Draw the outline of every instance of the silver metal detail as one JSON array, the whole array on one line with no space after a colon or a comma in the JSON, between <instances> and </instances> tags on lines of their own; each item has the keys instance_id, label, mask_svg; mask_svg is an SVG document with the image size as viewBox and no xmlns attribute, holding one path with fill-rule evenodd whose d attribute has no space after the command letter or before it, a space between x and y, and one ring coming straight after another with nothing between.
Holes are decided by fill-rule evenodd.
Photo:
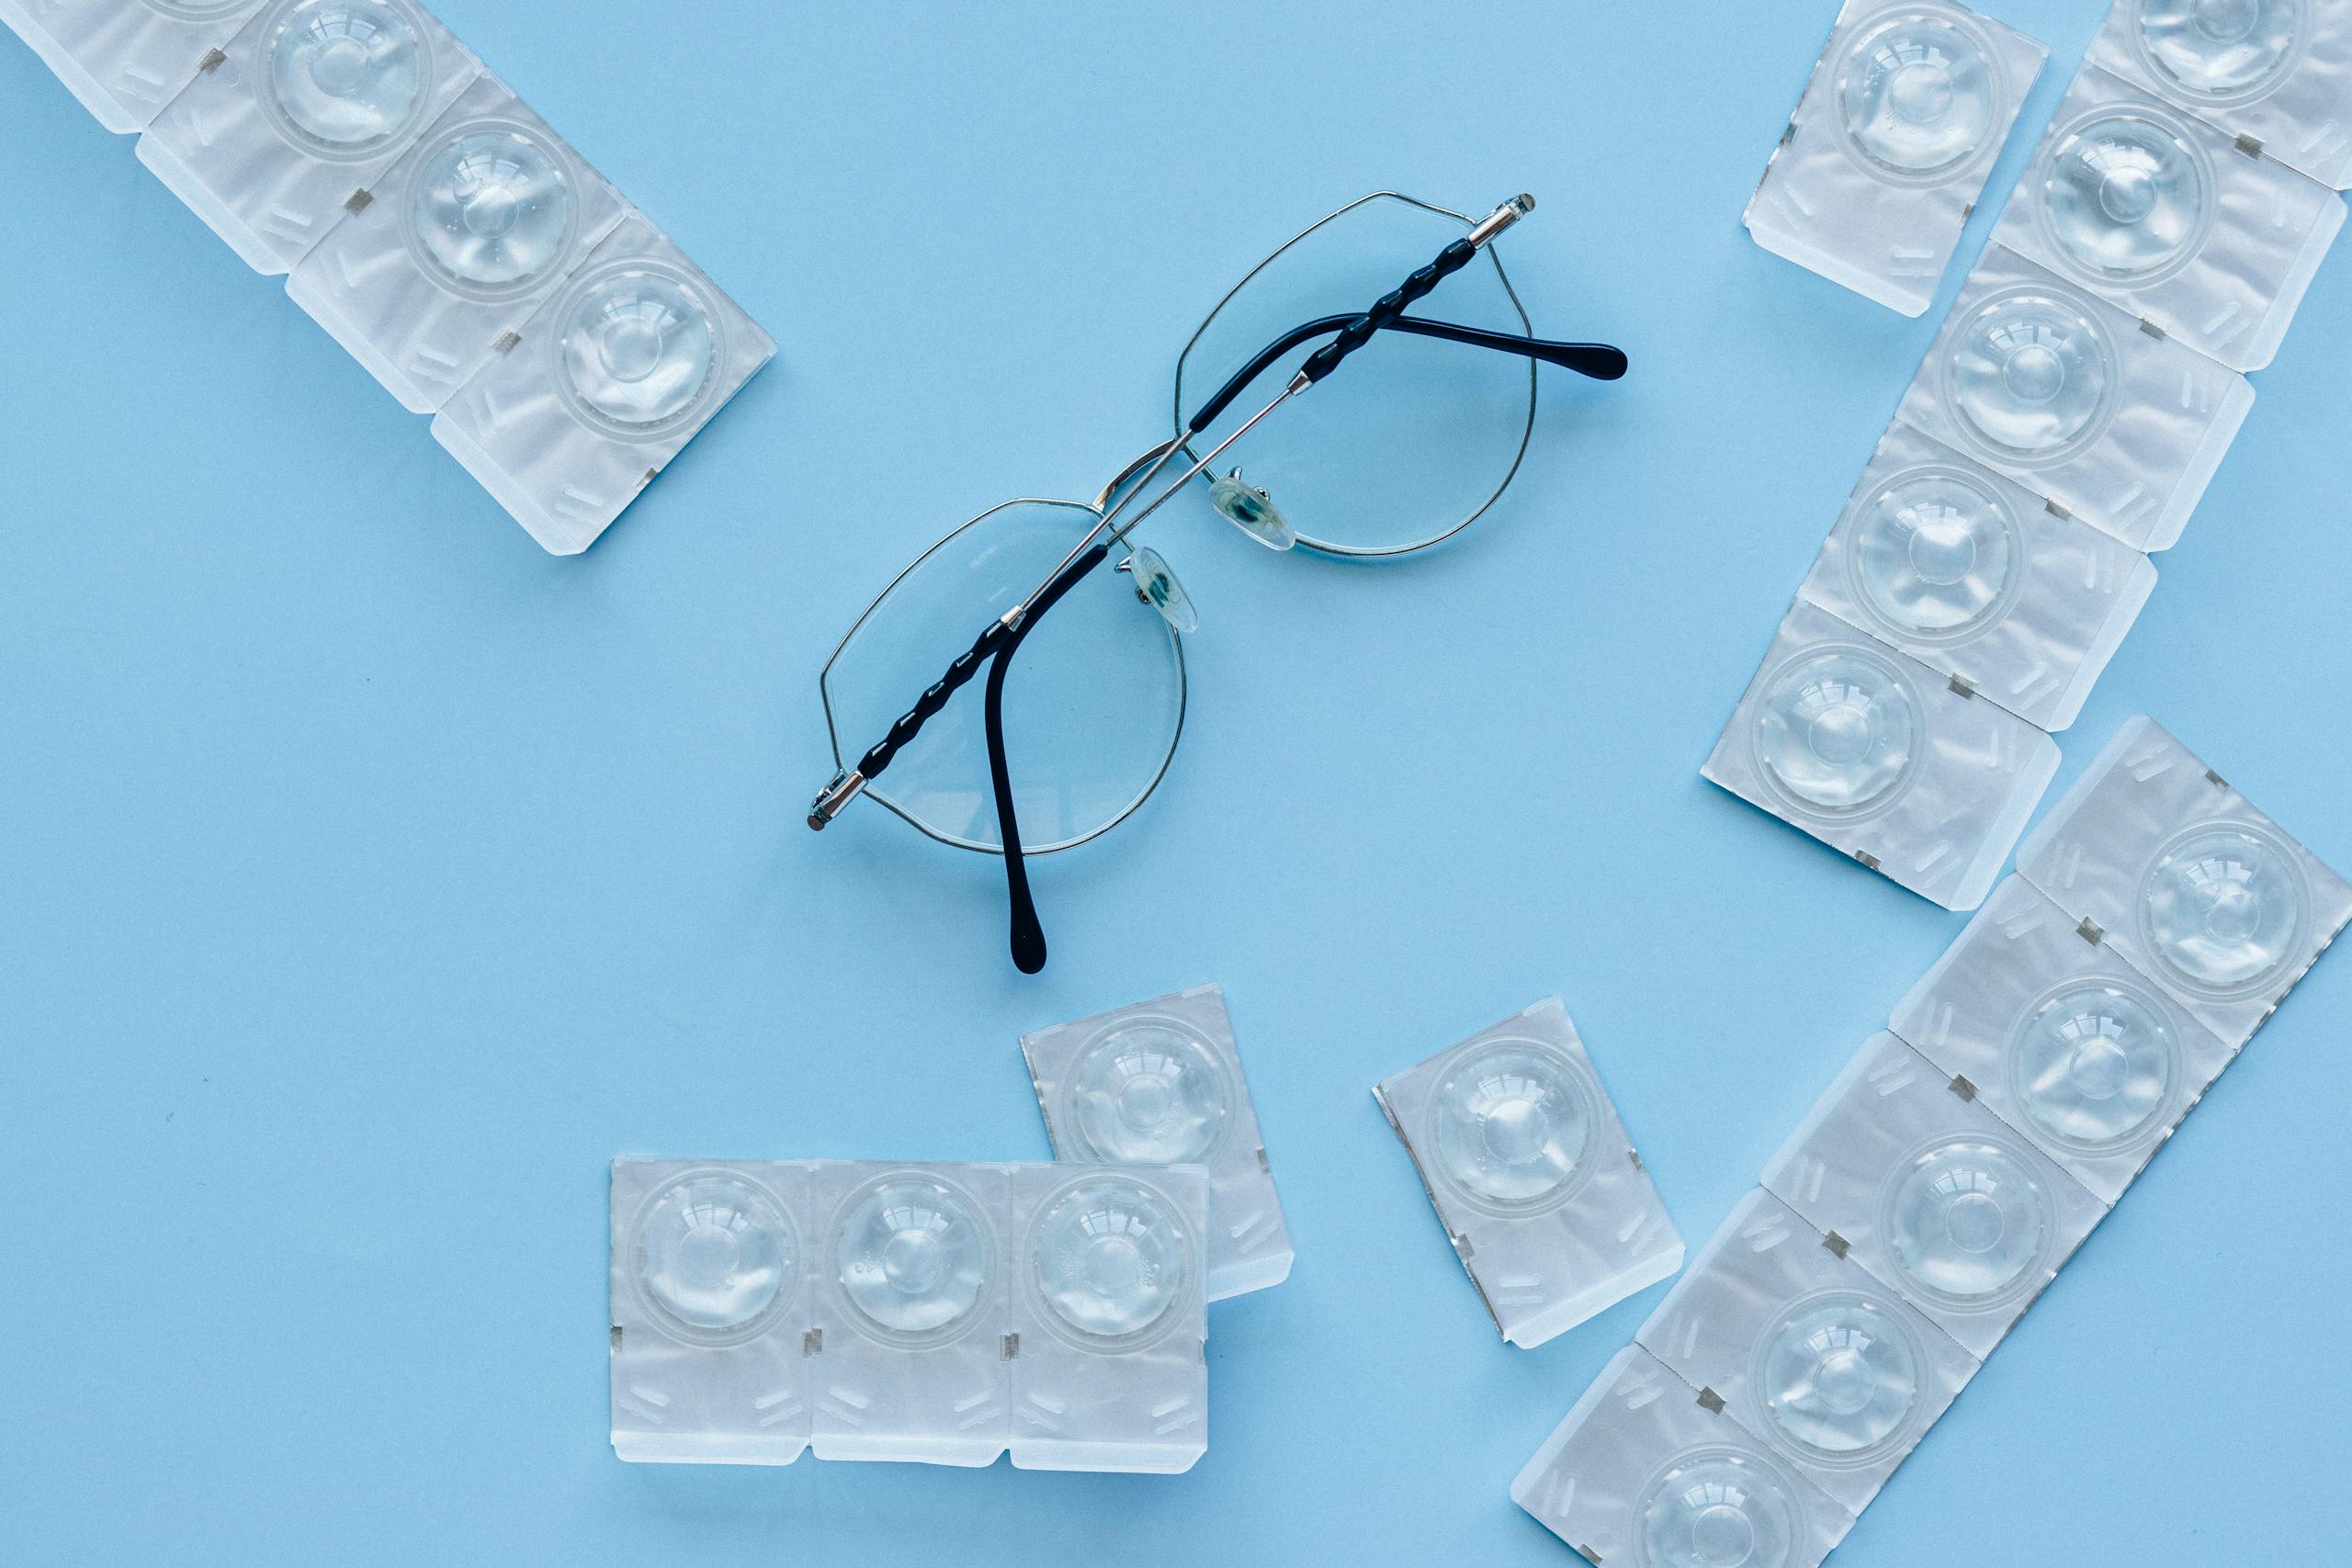
<instances>
[{"instance_id":1,"label":"silver metal detail","mask_svg":"<svg viewBox=\"0 0 2352 1568\"><path fill-rule=\"evenodd\" d=\"M839 771L813 802L807 818L808 824L812 830L821 830L864 789L866 781L863 773L853 770Z\"/></svg>"}]
</instances>

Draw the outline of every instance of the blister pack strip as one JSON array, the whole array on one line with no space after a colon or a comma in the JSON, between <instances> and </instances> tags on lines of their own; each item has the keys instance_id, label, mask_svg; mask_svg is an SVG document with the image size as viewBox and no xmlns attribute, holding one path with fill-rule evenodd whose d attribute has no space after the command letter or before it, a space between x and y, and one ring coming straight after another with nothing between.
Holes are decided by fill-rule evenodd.
<instances>
[{"instance_id":1,"label":"blister pack strip","mask_svg":"<svg viewBox=\"0 0 2352 1568\"><path fill-rule=\"evenodd\" d=\"M1057 1158L1148 1166L1200 1165L1208 1175L1207 1297L1212 1302L1280 1283L1290 1272L1295 1256L1221 987L1210 984L1023 1035L1021 1047Z\"/></svg>"},{"instance_id":2,"label":"blister pack strip","mask_svg":"<svg viewBox=\"0 0 2352 1568\"><path fill-rule=\"evenodd\" d=\"M1539 1345L1678 1269L1685 1251L1562 1004L1551 998L1377 1085L1373 1094L1411 1157L1453 1247L1505 1339L1522 1347Z\"/></svg>"},{"instance_id":3,"label":"blister pack strip","mask_svg":"<svg viewBox=\"0 0 2352 1568\"><path fill-rule=\"evenodd\" d=\"M2114 0L2087 58L2336 190L2352 184L2352 0Z\"/></svg>"},{"instance_id":4,"label":"blister pack strip","mask_svg":"<svg viewBox=\"0 0 2352 1568\"><path fill-rule=\"evenodd\" d=\"M820 1458L985 1465L1008 1451L1019 1468L1177 1473L1206 1450L1204 1280L1208 1182L1198 1167L618 1159L611 1168L611 1309L612 1444L624 1461L788 1464L811 1447Z\"/></svg>"},{"instance_id":5,"label":"blister pack strip","mask_svg":"<svg viewBox=\"0 0 2352 1568\"><path fill-rule=\"evenodd\" d=\"M107 130L121 135L141 131L198 73L212 52L227 43L267 0L0 0L0 16Z\"/></svg>"}]
</instances>

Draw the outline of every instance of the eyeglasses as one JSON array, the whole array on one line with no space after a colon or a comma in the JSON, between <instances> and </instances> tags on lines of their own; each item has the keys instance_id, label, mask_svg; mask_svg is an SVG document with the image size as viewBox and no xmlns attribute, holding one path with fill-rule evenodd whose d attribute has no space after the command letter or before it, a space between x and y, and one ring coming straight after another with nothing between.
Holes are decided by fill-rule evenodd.
<instances>
[{"instance_id":1,"label":"eyeglasses","mask_svg":"<svg viewBox=\"0 0 2352 1568\"><path fill-rule=\"evenodd\" d=\"M1091 840L1131 816L1165 775L1183 728L1188 692L1181 637L1198 626L1197 610L1163 554L1134 538L1136 529L1198 479L1213 510L1262 546L1356 557L1400 556L1454 536L1488 509L1514 477L1532 432L1538 361L1607 381L1624 375L1626 356L1612 346L1537 340L1493 243L1534 206L1523 194L1479 220L1385 191L1346 205L1286 243L1228 292L1189 342L1176 367L1173 434L1129 464L1091 502L1018 498L981 513L914 560L859 617L827 663L820 681L837 769L807 817L819 830L864 794L942 844L1002 855L1010 897L1012 956L1023 973L1042 969L1047 951L1023 862ZM1443 284L1448 321L1405 313ZM981 701L952 701L985 668Z\"/></svg>"}]
</instances>

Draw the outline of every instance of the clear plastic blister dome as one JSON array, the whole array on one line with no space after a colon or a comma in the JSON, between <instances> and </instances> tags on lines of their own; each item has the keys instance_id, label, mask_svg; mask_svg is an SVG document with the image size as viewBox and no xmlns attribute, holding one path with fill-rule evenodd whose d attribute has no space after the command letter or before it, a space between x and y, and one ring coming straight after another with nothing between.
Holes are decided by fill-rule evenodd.
<instances>
[{"instance_id":1,"label":"clear plastic blister dome","mask_svg":"<svg viewBox=\"0 0 2352 1568\"><path fill-rule=\"evenodd\" d=\"M1986 698L1962 694L1949 680L1803 598L1793 605L1702 770L1702 776L1947 908L1969 908L1983 898L2057 764L2056 747L2042 731Z\"/></svg>"},{"instance_id":2,"label":"clear plastic blister dome","mask_svg":"<svg viewBox=\"0 0 2352 1568\"><path fill-rule=\"evenodd\" d=\"M137 134L198 75L200 63L211 50L228 42L266 0L0 0L0 20L17 31L104 128L119 134Z\"/></svg>"},{"instance_id":3,"label":"clear plastic blister dome","mask_svg":"<svg viewBox=\"0 0 2352 1568\"><path fill-rule=\"evenodd\" d=\"M2047 52L2041 45L2007 27L1942 0L1849 0L1748 208L1745 222L1760 245L1908 316L1924 312L1956 247L1962 227Z\"/></svg>"},{"instance_id":4,"label":"clear plastic blister dome","mask_svg":"<svg viewBox=\"0 0 2352 1568\"><path fill-rule=\"evenodd\" d=\"M1505 1339L1523 1348L1541 1343L1676 1270L1684 1250L1560 1001L1551 998L1375 1086L1374 1096L1412 1159L1448 1235Z\"/></svg>"},{"instance_id":5,"label":"clear plastic blister dome","mask_svg":"<svg viewBox=\"0 0 2352 1568\"><path fill-rule=\"evenodd\" d=\"M2057 1244L2053 1201L2036 1163L2004 1131L2000 1135L1981 1131L1937 1138L1913 1154L1885 1187L1883 1219L1884 1252L1910 1297L1956 1311L1983 1312L2018 1301L2034 1292L2054 1269L2052 1255Z\"/></svg>"},{"instance_id":6,"label":"clear plastic blister dome","mask_svg":"<svg viewBox=\"0 0 2352 1568\"><path fill-rule=\"evenodd\" d=\"M2089 53L2091 62L2217 127L2229 136L2248 138L2265 153L2338 190L2352 181L2352 125L2343 107L2352 97L2352 0L2115 0Z\"/></svg>"}]
</instances>

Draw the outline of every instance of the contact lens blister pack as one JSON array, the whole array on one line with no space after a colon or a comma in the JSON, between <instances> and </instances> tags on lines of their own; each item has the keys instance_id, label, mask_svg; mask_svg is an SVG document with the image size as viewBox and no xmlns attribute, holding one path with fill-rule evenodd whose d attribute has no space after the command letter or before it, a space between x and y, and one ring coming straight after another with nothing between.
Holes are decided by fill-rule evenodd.
<instances>
[{"instance_id":1,"label":"contact lens blister pack","mask_svg":"<svg viewBox=\"0 0 2352 1568\"><path fill-rule=\"evenodd\" d=\"M1858 1516L1979 1368L1976 1359L1873 1276L1830 1247L1825 1237L1770 1193L1758 1189L1741 1201L1636 1334L1636 1341L1685 1382L1720 1401L1728 1415L1801 1476Z\"/></svg>"},{"instance_id":2,"label":"contact lens blister pack","mask_svg":"<svg viewBox=\"0 0 2352 1568\"><path fill-rule=\"evenodd\" d=\"M2067 728L2142 609L2156 580L2149 558L2098 528L2052 511L2039 495L1898 421L1885 434L1800 592L1802 597L2048 732Z\"/></svg>"},{"instance_id":3,"label":"contact lens blister pack","mask_svg":"<svg viewBox=\"0 0 2352 1568\"><path fill-rule=\"evenodd\" d=\"M618 1159L612 1168L612 1441L620 1458L638 1461L789 1463L807 1447L821 1458L985 1466L1008 1450L1018 1468L1161 1472L1188 1470L1206 1446L1204 1265L1208 1183L1199 1168Z\"/></svg>"},{"instance_id":4,"label":"contact lens blister pack","mask_svg":"<svg viewBox=\"0 0 2352 1568\"><path fill-rule=\"evenodd\" d=\"M249 21L151 123L137 146L140 159L254 270L271 276L287 274L345 210L367 204L370 187L398 157L481 73L481 62L436 19L410 0L275 0Z\"/></svg>"},{"instance_id":5,"label":"contact lens blister pack","mask_svg":"<svg viewBox=\"0 0 2352 1568\"><path fill-rule=\"evenodd\" d=\"M1869 1040L1765 1168L1761 1184L1849 1257L1893 1289L1980 1360L1986 1357L2107 1212L2106 1204L1975 1100L1970 1087L1949 1077L1891 1032Z\"/></svg>"},{"instance_id":6,"label":"contact lens blister pack","mask_svg":"<svg viewBox=\"0 0 2352 1568\"><path fill-rule=\"evenodd\" d=\"M1802 1477L1713 1401L1709 1402L1637 1343L1620 1351L1512 1481L1510 1498L1598 1568L1716 1568L1723 1564L1769 1564L1772 1568L1815 1568L1853 1527L1852 1514Z\"/></svg>"},{"instance_id":7,"label":"contact lens blister pack","mask_svg":"<svg viewBox=\"0 0 2352 1568\"><path fill-rule=\"evenodd\" d=\"M774 354L775 341L650 221L632 211L435 418L432 433L548 551L561 555L583 551Z\"/></svg>"},{"instance_id":8,"label":"contact lens blister pack","mask_svg":"<svg viewBox=\"0 0 2352 1568\"><path fill-rule=\"evenodd\" d=\"M197 74L208 54L228 42L266 0L0 0L0 21L7 22L107 130L131 135L142 130Z\"/></svg>"},{"instance_id":9,"label":"contact lens blister pack","mask_svg":"<svg viewBox=\"0 0 2352 1568\"><path fill-rule=\"evenodd\" d=\"M2248 380L2182 343L2143 329L2139 319L1996 243L1987 246L1900 403L1898 418L1996 469L2140 550L2154 553L2176 543L2254 400Z\"/></svg>"},{"instance_id":10,"label":"contact lens blister pack","mask_svg":"<svg viewBox=\"0 0 2352 1568\"><path fill-rule=\"evenodd\" d=\"M2086 934L2114 949L2229 1046L2243 1045L2352 917L2352 886L2255 807L2160 726L2143 716L2129 722L2019 848L2018 871Z\"/></svg>"},{"instance_id":11,"label":"contact lens blister pack","mask_svg":"<svg viewBox=\"0 0 2352 1568\"><path fill-rule=\"evenodd\" d=\"M1206 1293L1211 1302L1280 1283L1292 1270L1294 1251L1248 1088L1222 988L1211 984L1022 1036L1022 1048L1057 1159L1143 1166L1200 1165L1209 1182Z\"/></svg>"},{"instance_id":12,"label":"contact lens blister pack","mask_svg":"<svg viewBox=\"0 0 2352 1568\"><path fill-rule=\"evenodd\" d=\"M1994 239L2118 305L2231 368L2245 372L2268 366L2346 216L2346 203L2328 187L2096 67L2086 67L2077 77L1995 231Z\"/></svg>"},{"instance_id":13,"label":"contact lens blister pack","mask_svg":"<svg viewBox=\"0 0 2352 1568\"><path fill-rule=\"evenodd\" d=\"M1815 605L1794 603L1702 771L1705 778L1946 908L1967 910L1981 902L2057 767L2057 747L2041 729Z\"/></svg>"},{"instance_id":14,"label":"contact lens blister pack","mask_svg":"<svg viewBox=\"0 0 2352 1568\"><path fill-rule=\"evenodd\" d=\"M2340 191L2352 182L2352 0L2116 0L2088 53L2090 62L2130 79L2290 166Z\"/></svg>"},{"instance_id":15,"label":"contact lens blister pack","mask_svg":"<svg viewBox=\"0 0 2352 1568\"><path fill-rule=\"evenodd\" d=\"M1944 0L1849 0L1745 214L1746 225L1761 246L1909 317L1921 315L1931 301L1975 202L2048 51L2024 34Z\"/></svg>"},{"instance_id":16,"label":"contact lens blister pack","mask_svg":"<svg viewBox=\"0 0 2352 1568\"><path fill-rule=\"evenodd\" d=\"M1411 1158L1453 1246L1504 1338L1524 1348L1543 1343L1679 1269L1685 1251L1561 1002L1555 997L1504 1021L1374 1087L1374 1095Z\"/></svg>"},{"instance_id":17,"label":"contact lens blister pack","mask_svg":"<svg viewBox=\"0 0 2352 1568\"><path fill-rule=\"evenodd\" d=\"M292 268L288 293L413 412L434 413L469 379L623 218L628 206L613 187L502 82L485 71L370 189L369 199L345 217Z\"/></svg>"},{"instance_id":18,"label":"contact lens blister pack","mask_svg":"<svg viewBox=\"0 0 2352 1568\"><path fill-rule=\"evenodd\" d=\"M1981 1102L2107 1203L2112 1204L2232 1058L2233 1049L2175 1003L2109 944L2091 939L2077 923L2020 876L2010 876L1896 1009L1890 1027L1944 1075L1967 1081Z\"/></svg>"}]
</instances>

